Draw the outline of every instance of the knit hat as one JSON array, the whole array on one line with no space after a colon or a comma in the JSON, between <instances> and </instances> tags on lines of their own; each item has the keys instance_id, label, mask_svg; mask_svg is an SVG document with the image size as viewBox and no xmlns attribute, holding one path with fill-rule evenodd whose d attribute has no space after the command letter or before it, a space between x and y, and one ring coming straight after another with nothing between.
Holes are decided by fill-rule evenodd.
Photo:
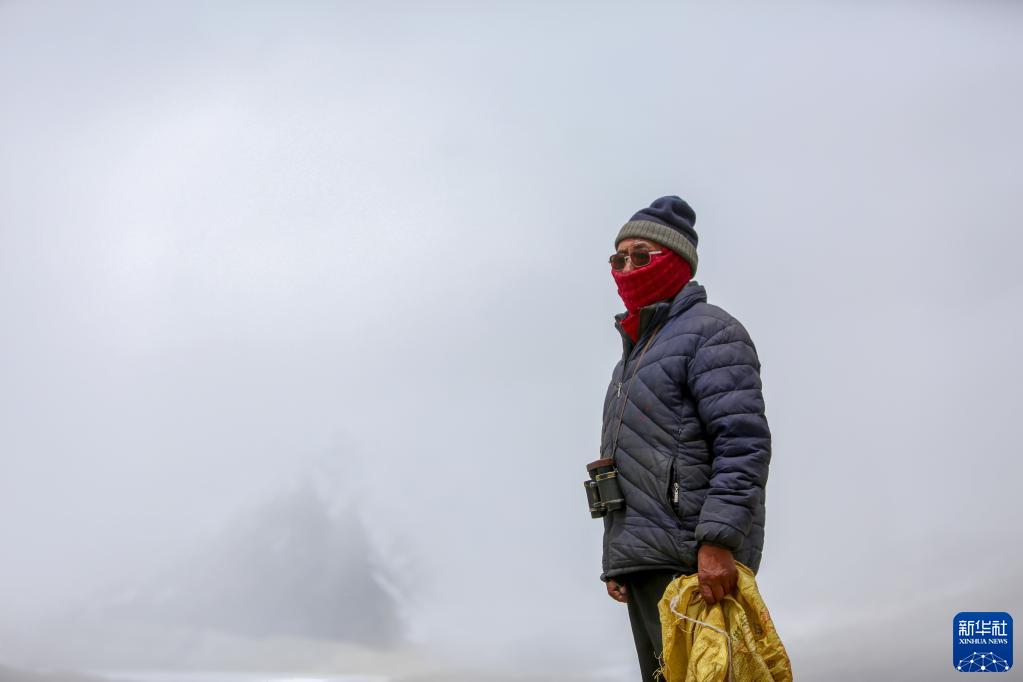
<instances>
[{"instance_id":1,"label":"knit hat","mask_svg":"<svg viewBox=\"0 0 1023 682\"><path fill-rule=\"evenodd\" d=\"M616 248L621 241L628 238L646 238L661 244L676 253L689 263L695 276L698 261L697 248L698 237L694 228L695 220L695 213L688 203L677 196L665 196L657 199L647 208L641 209L622 227L615 241Z\"/></svg>"}]
</instances>

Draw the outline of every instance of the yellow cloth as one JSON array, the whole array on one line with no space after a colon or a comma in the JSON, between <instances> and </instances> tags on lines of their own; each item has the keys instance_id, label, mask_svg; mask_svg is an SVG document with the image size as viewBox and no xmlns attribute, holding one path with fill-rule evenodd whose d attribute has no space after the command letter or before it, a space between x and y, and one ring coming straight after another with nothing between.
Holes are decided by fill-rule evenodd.
<instances>
[{"instance_id":1,"label":"yellow cloth","mask_svg":"<svg viewBox=\"0 0 1023 682\"><path fill-rule=\"evenodd\" d=\"M709 608L700 595L698 575L680 576L670 583L658 605L663 637L663 666L660 672L668 682L791 682L793 678L790 661L756 585L754 573L746 566L738 562L738 589Z\"/></svg>"}]
</instances>

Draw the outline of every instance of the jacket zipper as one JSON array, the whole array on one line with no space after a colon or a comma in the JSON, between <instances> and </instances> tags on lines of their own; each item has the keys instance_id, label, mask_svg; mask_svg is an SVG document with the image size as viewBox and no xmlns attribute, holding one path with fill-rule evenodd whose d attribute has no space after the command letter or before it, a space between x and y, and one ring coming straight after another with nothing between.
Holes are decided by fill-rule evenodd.
<instances>
[{"instance_id":1,"label":"jacket zipper","mask_svg":"<svg viewBox=\"0 0 1023 682\"><path fill-rule=\"evenodd\" d=\"M668 482L669 482L667 499L674 516L678 516L677 511L677 507L680 497L680 486L676 479L676 458L672 455L668 473Z\"/></svg>"}]
</instances>

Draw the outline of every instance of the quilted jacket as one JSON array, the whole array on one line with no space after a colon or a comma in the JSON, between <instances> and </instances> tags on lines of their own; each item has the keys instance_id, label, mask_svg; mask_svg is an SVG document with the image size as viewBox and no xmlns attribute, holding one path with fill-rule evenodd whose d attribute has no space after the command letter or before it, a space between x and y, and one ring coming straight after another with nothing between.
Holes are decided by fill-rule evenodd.
<instances>
[{"instance_id":1,"label":"quilted jacket","mask_svg":"<svg viewBox=\"0 0 1023 682\"><path fill-rule=\"evenodd\" d=\"M766 418L758 356L746 329L726 311L708 302L705 287L692 279L673 300L656 303L641 310L639 338L636 343L619 326L624 313L616 317L616 326L623 337L623 357L615 366L604 404L600 458L615 458L625 507L605 515L602 580L640 569L665 568L691 573L697 570L697 547L703 542L729 548L736 559L757 572L764 542L766 484L771 453L770 432Z\"/></svg>"}]
</instances>

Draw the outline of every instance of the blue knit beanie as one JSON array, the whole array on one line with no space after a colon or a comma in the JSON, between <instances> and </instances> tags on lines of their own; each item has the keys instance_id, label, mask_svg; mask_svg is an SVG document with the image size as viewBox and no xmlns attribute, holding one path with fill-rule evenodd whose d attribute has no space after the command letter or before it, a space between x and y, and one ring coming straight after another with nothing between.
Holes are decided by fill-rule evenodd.
<instances>
[{"instance_id":1,"label":"blue knit beanie","mask_svg":"<svg viewBox=\"0 0 1023 682\"><path fill-rule=\"evenodd\" d=\"M615 241L615 248L625 238L645 238L656 242L675 252L690 264L692 272L695 276L698 262L697 249L698 237L694 227L696 214L686 201L677 196L665 196L654 200L648 208L641 209L622 227Z\"/></svg>"}]
</instances>

